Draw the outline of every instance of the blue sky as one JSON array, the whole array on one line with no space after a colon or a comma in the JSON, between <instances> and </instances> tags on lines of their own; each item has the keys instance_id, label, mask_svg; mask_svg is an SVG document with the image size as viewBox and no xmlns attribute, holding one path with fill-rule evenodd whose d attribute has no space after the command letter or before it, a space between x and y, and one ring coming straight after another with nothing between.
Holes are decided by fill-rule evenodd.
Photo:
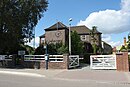
<instances>
[{"instance_id":1,"label":"blue sky","mask_svg":"<svg viewBox=\"0 0 130 87\"><path fill-rule=\"evenodd\" d=\"M123 38L128 36L127 35L129 30L128 27L130 27L130 10L128 9L130 6L130 0L48 0L49 4L48 6L48 10L44 13L44 17L39 20L39 21L35 29L36 29L36 44L38 44L38 36L42 35L44 33L44 29L56 23L56 21L60 21L66 25L68 26L68 22L69 18L73 18L72 25L73 26L81 25L85 25L90 28L93 26L97 26L99 31L103 33L102 38L102 40L106 41L108 43L113 46L117 46L122 44L123 42Z\"/></svg>"}]
</instances>

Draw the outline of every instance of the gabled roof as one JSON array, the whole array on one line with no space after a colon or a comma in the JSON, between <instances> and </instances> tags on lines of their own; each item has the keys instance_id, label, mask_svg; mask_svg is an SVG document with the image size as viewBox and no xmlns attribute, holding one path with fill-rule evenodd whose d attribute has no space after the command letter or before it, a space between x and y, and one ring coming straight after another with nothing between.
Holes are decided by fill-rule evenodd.
<instances>
[{"instance_id":1,"label":"gabled roof","mask_svg":"<svg viewBox=\"0 0 130 87\"><path fill-rule=\"evenodd\" d=\"M67 28L68 30L67 26L60 22L57 22L57 23L48 28L45 29L45 31L48 30L52 30L55 29L53 30L58 29L64 29L62 28L66 29Z\"/></svg>"},{"instance_id":2,"label":"gabled roof","mask_svg":"<svg viewBox=\"0 0 130 87\"><path fill-rule=\"evenodd\" d=\"M70 31L75 31L79 34L89 34L91 31L89 28L83 25L81 26L74 26L70 28L72 30Z\"/></svg>"}]
</instances>

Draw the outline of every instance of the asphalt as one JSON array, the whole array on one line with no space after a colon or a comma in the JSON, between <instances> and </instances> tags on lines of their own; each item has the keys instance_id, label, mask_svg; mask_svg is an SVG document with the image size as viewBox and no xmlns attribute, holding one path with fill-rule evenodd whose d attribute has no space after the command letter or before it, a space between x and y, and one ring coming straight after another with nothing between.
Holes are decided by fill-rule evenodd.
<instances>
[{"instance_id":1,"label":"asphalt","mask_svg":"<svg viewBox=\"0 0 130 87\"><path fill-rule=\"evenodd\" d=\"M63 80L78 81L91 81L103 83L107 83L122 84L129 84L130 86L130 72L120 72L113 70L90 70L89 67L86 67L82 68L68 70L64 69L64 70L51 69L47 70L43 69L12 69L0 68L0 75L3 74L10 74L17 75L32 76L45 78L58 79Z\"/></svg>"}]
</instances>

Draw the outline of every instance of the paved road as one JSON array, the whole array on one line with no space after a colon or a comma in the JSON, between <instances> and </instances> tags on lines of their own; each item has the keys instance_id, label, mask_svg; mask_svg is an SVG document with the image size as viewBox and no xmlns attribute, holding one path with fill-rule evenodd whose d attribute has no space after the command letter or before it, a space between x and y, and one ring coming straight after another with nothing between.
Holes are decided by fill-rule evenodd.
<instances>
[{"instance_id":1,"label":"paved road","mask_svg":"<svg viewBox=\"0 0 130 87\"><path fill-rule=\"evenodd\" d=\"M25 76L21 75L23 76L18 75L6 74L2 74L1 72L0 77L0 87L130 87L130 84L121 84L107 83L103 82L89 81L81 81L69 79L67 80L52 78L41 77Z\"/></svg>"}]
</instances>

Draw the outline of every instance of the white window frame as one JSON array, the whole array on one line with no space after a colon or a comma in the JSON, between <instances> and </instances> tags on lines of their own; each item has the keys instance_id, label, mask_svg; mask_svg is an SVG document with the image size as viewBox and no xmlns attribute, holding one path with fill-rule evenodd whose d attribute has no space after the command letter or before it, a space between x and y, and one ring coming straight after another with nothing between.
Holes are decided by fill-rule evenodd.
<instances>
[{"instance_id":1,"label":"white window frame","mask_svg":"<svg viewBox=\"0 0 130 87\"><path fill-rule=\"evenodd\" d=\"M80 37L82 41L86 41L86 35L81 35Z\"/></svg>"}]
</instances>

